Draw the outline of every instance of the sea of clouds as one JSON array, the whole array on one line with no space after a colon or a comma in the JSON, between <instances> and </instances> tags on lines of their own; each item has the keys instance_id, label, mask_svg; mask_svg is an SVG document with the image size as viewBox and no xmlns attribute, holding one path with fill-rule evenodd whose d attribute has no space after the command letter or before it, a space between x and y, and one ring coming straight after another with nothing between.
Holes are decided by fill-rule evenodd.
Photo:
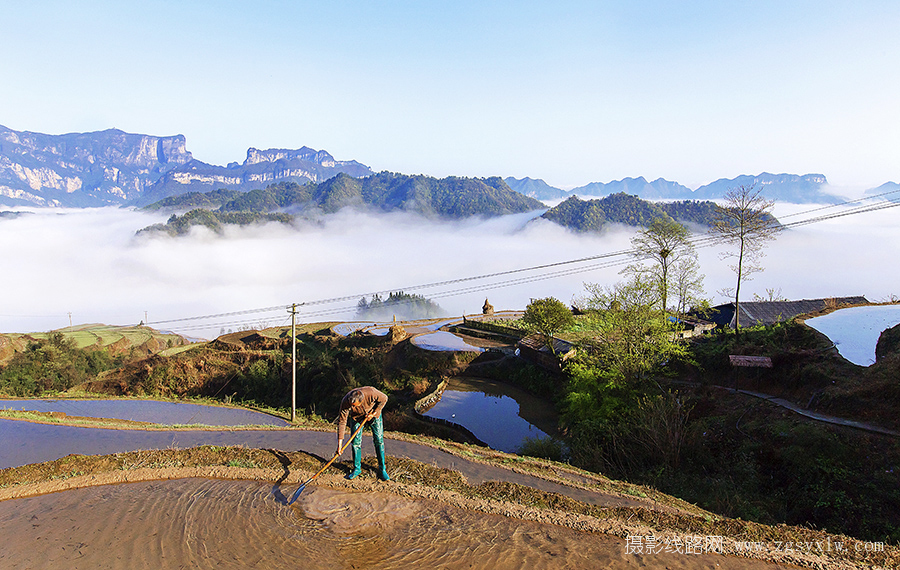
<instances>
[{"instance_id":1,"label":"sea of clouds","mask_svg":"<svg viewBox=\"0 0 900 570\"><path fill-rule=\"evenodd\" d=\"M376 214L345 211L311 222L228 228L222 236L201 228L184 237L134 235L142 227L165 221L167 215L115 208L73 210L37 209L15 218L0 218L0 261L3 293L0 299L0 332L35 332L88 323L127 325L145 321L153 327L211 339L223 331L290 324L289 305L299 303L299 323L353 319L358 299L378 292L403 291L433 299L451 316L479 313L486 298L498 310L523 310L531 298L555 297L567 303L584 294L584 282L614 284L628 256L611 254L628 250L635 229L617 227L600 234L577 234L537 218L541 211L489 219L474 218L461 221L435 221L404 213ZM786 231L767 247L763 271L742 286L743 301L773 290L790 299L861 295L878 302L900 294L900 242L895 210L889 209L810 224ZM717 292L734 285L735 276L720 256L723 246L700 248L699 254L707 295L715 305L729 300ZM777 204L774 214L790 222L818 215L813 206ZM594 258L577 264L562 262Z\"/></svg>"}]
</instances>

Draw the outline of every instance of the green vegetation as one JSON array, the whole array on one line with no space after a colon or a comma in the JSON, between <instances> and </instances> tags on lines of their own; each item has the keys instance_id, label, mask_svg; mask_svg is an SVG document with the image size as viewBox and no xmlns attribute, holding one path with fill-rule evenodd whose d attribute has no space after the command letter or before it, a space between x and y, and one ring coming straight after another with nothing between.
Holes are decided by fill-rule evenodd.
<instances>
[{"instance_id":1,"label":"green vegetation","mask_svg":"<svg viewBox=\"0 0 900 570\"><path fill-rule=\"evenodd\" d=\"M240 196L243 192L235 190L220 189L204 193L198 192L191 192L181 195L168 197L145 207L143 209L148 211L169 210L180 210L184 211L201 208L202 209L216 209Z\"/></svg>"},{"instance_id":2,"label":"green vegetation","mask_svg":"<svg viewBox=\"0 0 900 570\"><path fill-rule=\"evenodd\" d=\"M744 329L740 335L724 331L683 345L683 352L646 370L647 374L624 383L607 359L587 352L566 367L568 382L562 408L572 464L613 477L651 486L723 515L770 524L784 522L893 543L900 543L900 487L899 483L900 443L897 438L867 433L809 420L766 401L713 386L736 386L779 396L802 406L821 401L824 408L837 397L844 404L827 412L888 426L900 401L897 360L887 359L865 371L863 382L852 365L832 358L829 344L811 329L794 321ZM728 354L769 355L776 366L770 370L735 369L729 365Z\"/></svg>"},{"instance_id":3,"label":"green vegetation","mask_svg":"<svg viewBox=\"0 0 900 570\"><path fill-rule=\"evenodd\" d=\"M684 314L689 307L701 301L703 276L699 274L699 266L695 249L690 240L690 233L687 228L674 221L658 217L631 239L633 259L637 260L622 272L646 281L655 288L659 301L659 309L665 312L669 310L669 301L673 296L677 301L676 314ZM645 262L650 261L649 267Z\"/></svg>"},{"instance_id":4,"label":"green vegetation","mask_svg":"<svg viewBox=\"0 0 900 570\"><path fill-rule=\"evenodd\" d=\"M276 213L272 214L255 212L231 212L213 211L202 209L194 209L181 216L174 214L169 218L165 224L155 224L139 230L137 234L163 233L173 236L181 236L189 234L192 228L196 226L204 226L218 234L223 234L225 225L237 225L242 226L275 222L285 224L290 224L294 218L288 214Z\"/></svg>"},{"instance_id":5,"label":"green vegetation","mask_svg":"<svg viewBox=\"0 0 900 570\"><path fill-rule=\"evenodd\" d=\"M900 544L900 439L813 421L764 400L732 391L734 387L772 394L808 409L899 430L896 410L900 404L900 361L894 329L884 334L879 362L865 370L834 357L830 341L797 321L744 328L740 335L728 329L688 341L675 341L671 326L659 310L652 285L633 281L610 287L587 286L588 296L577 303L583 314L557 336L580 342L579 356L566 362L562 377L545 372L531 375L527 382L517 382L504 362L506 380L557 403L565 436L556 451L554 442L528 441L519 452L536 457L553 457L558 450L570 464L617 479L647 485L723 515L770 524L785 523L812 527L871 540ZM729 364L730 354L770 356L773 369L738 369Z\"/></svg>"},{"instance_id":6,"label":"green vegetation","mask_svg":"<svg viewBox=\"0 0 900 570\"><path fill-rule=\"evenodd\" d=\"M40 339L29 342L24 351L15 353L0 371L0 393L18 397L27 397L64 391L76 385L92 379L99 373L115 366L116 362L106 350L87 350L78 347L74 339L66 338L60 331L50 335L46 340Z\"/></svg>"},{"instance_id":7,"label":"green vegetation","mask_svg":"<svg viewBox=\"0 0 900 570\"><path fill-rule=\"evenodd\" d=\"M290 223L295 218L291 215L277 212L287 209L317 208L324 213L334 213L347 206L371 208L382 211L404 210L428 216L456 219L477 215L490 216L531 211L545 207L541 202L515 192L499 177L481 179L456 177L437 179L421 175L412 176L386 172L382 172L365 178L358 178L342 173L319 184L309 183L302 186L293 182L283 182L247 192L219 190L203 194L195 192L168 198L148 206L147 210L190 210L182 216L174 215L164 224L157 224L144 229L140 232L163 232L173 235L185 235L193 225L204 225L220 234L223 225L275 222Z\"/></svg>"},{"instance_id":8,"label":"green vegetation","mask_svg":"<svg viewBox=\"0 0 900 570\"><path fill-rule=\"evenodd\" d=\"M0 394L15 396L37 396L48 393L57 393L96 379L97 375L114 367L165 350L174 350L188 344L183 337L170 333L163 333L144 326L116 326L92 324L70 327L46 333L19 334L15 333L0 334Z\"/></svg>"},{"instance_id":9,"label":"green vegetation","mask_svg":"<svg viewBox=\"0 0 900 570\"><path fill-rule=\"evenodd\" d=\"M566 227L582 232L600 232L607 224L616 223L634 226L649 226L654 220L661 219L668 221L680 219L681 211L689 212L691 218L710 219L716 205L712 202L701 202L692 204L688 202L667 204L655 203L622 193L616 193L603 198L584 201L574 195L543 214L542 217Z\"/></svg>"},{"instance_id":10,"label":"green vegetation","mask_svg":"<svg viewBox=\"0 0 900 570\"><path fill-rule=\"evenodd\" d=\"M571 327L574 323L574 317L568 308L560 301L553 297L533 300L528 304L521 320L527 328L543 336L545 342L552 352L556 349L551 341L554 334Z\"/></svg>"},{"instance_id":11,"label":"green vegetation","mask_svg":"<svg viewBox=\"0 0 900 570\"><path fill-rule=\"evenodd\" d=\"M533 438L527 437L520 446L516 453L519 455L551 460L561 462L567 458L568 453L565 444L558 439L543 437L545 438L537 437Z\"/></svg>"},{"instance_id":12,"label":"green vegetation","mask_svg":"<svg viewBox=\"0 0 900 570\"><path fill-rule=\"evenodd\" d=\"M645 281L638 275L631 280L608 287L585 283L587 295L579 301L579 305L586 314L582 321L582 329L591 333L582 340L584 351L597 361L593 368L599 368L613 383L633 387L645 381L650 374L656 372L660 365L674 358L681 358L685 351L684 345L675 340L674 323L667 318L667 314L659 309L658 290L655 283Z\"/></svg>"},{"instance_id":13,"label":"green vegetation","mask_svg":"<svg viewBox=\"0 0 900 570\"><path fill-rule=\"evenodd\" d=\"M713 201L696 201L690 200L671 202L652 202L624 193L616 193L600 199L582 200L574 195L543 214L543 218L579 232L600 232L609 224L615 223L633 226L649 227L654 221L660 219L670 222L690 223L711 227L720 209ZM767 214L767 218L770 224L777 224L777 220Z\"/></svg>"},{"instance_id":14,"label":"green vegetation","mask_svg":"<svg viewBox=\"0 0 900 570\"><path fill-rule=\"evenodd\" d=\"M467 437L449 428L420 420L409 412L413 403L439 382L445 373L477 357L477 353L458 354L450 352L425 354L408 343L395 344L390 337L355 334L345 338L336 336L321 324L300 327L297 340L297 408L302 416L309 418L335 418L342 396L351 388L364 385L373 385L391 396L385 413L386 429L431 435L452 440L467 441ZM120 395L163 398L207 398L258 408L265 408L286 417L291 409L291 346L289 329L271 329L254 333L232 333L209 343L198 344L177 353L169 351L166 356L155 355L143 360L129 362L118 368L101 374L89 384L92 390Z\"/></svg>"}]
</instances>

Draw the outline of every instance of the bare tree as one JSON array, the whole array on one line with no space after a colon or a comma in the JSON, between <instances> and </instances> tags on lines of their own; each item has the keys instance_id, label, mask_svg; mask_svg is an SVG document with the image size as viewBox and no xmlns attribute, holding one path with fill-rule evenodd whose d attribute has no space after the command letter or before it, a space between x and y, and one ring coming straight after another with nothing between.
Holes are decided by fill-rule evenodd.
<instances>
[{"instance_id":1,"label":"bare tree","mask_svg":"<svg viewBox=\"0 0 900 570\"><path fill-rule=\"evenodd\" d=\"M677 300L677 304L675 308L677 316L682 317L693 307L699 308L710 304L704 296L703 280L705 276L700 273L698 261L695 256L685 258L673 265L671 274L672 290Z\"/></svg>"},{"instance_id":2,"label":"bare tree","mask_svg":"<svg viewBox=\"0 0 900 570\"><path fill-rule=\"evenodd\" d=\"M631 241L634 257L640 261L627 267L622 271L636 277L641 276L655 285L658 291L662 311L666 312L669 294L676 291L673 270L678 267L682 270L696 270L699 265L689 263L696 260L697 255L693 245L690 241L690 232L682 225L672 219L658 218L651 222L649 226L641 230ZM642 263L647 259L653 263L648 267Z\"/></svg>"},{"instance_id":3,"label":"bare tree","mask_svg":"<svg viewBox=\"0 0 900 570\"><path fill-rule=\"evenodd\" d=\"M774 239L782 227L770 212L775 203L763 197L760 190L753 185L729 189L724 196L725 205L716 209L716 216L710 228L711 233L719 236L724 243L736 247L736 251L727 251L721 254L722 258L733 258L736 262L730 266L737 276L736 286L734 290L735 316L735 330L739 330L740 290L742 281L750 279L751 274L762 271L761 260L766 242Z\"/></svg>"}]
</instances>

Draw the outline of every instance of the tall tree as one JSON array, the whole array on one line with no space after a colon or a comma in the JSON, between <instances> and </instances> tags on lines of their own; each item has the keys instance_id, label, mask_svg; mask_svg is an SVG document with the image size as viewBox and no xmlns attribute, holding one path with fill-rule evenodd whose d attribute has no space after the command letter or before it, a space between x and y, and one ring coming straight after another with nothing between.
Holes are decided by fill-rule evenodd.
<instances>
[{"instance_id":1,"label":"tall tree","mask_svg":"<svg viewBox=\"0 0 900 570\"><path fill-rule=\"evenodd\" d=\"M678 268L681 274L679 278L681 283L702 281L702 276L697 272L698 266L696 262L697 255L693 245L690 241L690 233L685 226L669 218L660 217L655 219L632 239L633 257L639 261L629 266L622 272L641 277L656 287L662 312L668 310L669 293L678 292L675 288L676 283L673 277L673 269ZM649 267L644 264L646 260L652 261ZM694 279L689 279L691 271Z\"/></svg>"},{"instance_id":2,"label":"tall tree","mask_svg":"<svg viewBox=\"0 0 900 570\"><path fill-rule=\"evenodd\" d=\"M717 209L714 221L710 228L711 233L720 237L723 243L736 247L736 251L726 251L721 254L723 258L731 258L736 261L730 267L736 274L737 280L734 292L735 316L735 330L739 330L740 292L742 281L748 280L753 273L762 271L761 260L764 254L763 249L768 241L775 239L782 226L777 221L770 212L775 203L761 195L762 188L756 189L755 184L748 186L742 185L727 191L724 197L725 205Z\"/></svg>"}]
</instances>

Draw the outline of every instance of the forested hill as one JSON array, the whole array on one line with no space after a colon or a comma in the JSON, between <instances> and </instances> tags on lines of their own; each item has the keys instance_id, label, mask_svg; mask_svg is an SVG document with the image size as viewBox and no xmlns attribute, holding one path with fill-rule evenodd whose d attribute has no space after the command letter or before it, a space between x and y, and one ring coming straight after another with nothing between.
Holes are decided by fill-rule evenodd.
<instances>
[{"instance_id":1,"label":"forested hill","mask_svg":"<svg viewBox=\"0 0 900 570\"><path fill-rule=\"evenodd\" d=\"M583 200L573 196L543 214L543 218L577 231L585 232L600 231L607 223L614 223L646 227L656 218L672 219L681 223L692 223L709 227L713 219L717 206L714 202L689 200L674 202L651 202L623 193L616 193L601 199Z\"/></svg>"},{"instance_id":2,"label":"forested hill","mask_svg":"<svg viewBox=\"0 0 900 570\"><path fill-rule=\"evenodd\" d=\"M203 211L203 216L191 211L191 217L195 224L211 225L206 222L234 223L236 219L259 221L269 218L257 216L233 217L235 213L267 214L273 212L300 212L319 211L325 214L333 213L345 207L355 207L383 212L398 211L414 212L432 218L458 219L473 216L494 216L531 211L546 208L541 202L514 192L500 177L484 178L449 177L441 179L420 175L408 175L383 172L363 178L357 178L341 173L324 182L302 185L292 182L283 182L247 192L220 190L203 193L194 192L170 197L150 205L144 209L180 212L199 209ZM179 233L183 231L158 225L145 229ZM183 227L185 215L180 218L176 214L166 225L180 223ZM278 221L286 221L284 213Z\"/></svg>"}]
</instances>

